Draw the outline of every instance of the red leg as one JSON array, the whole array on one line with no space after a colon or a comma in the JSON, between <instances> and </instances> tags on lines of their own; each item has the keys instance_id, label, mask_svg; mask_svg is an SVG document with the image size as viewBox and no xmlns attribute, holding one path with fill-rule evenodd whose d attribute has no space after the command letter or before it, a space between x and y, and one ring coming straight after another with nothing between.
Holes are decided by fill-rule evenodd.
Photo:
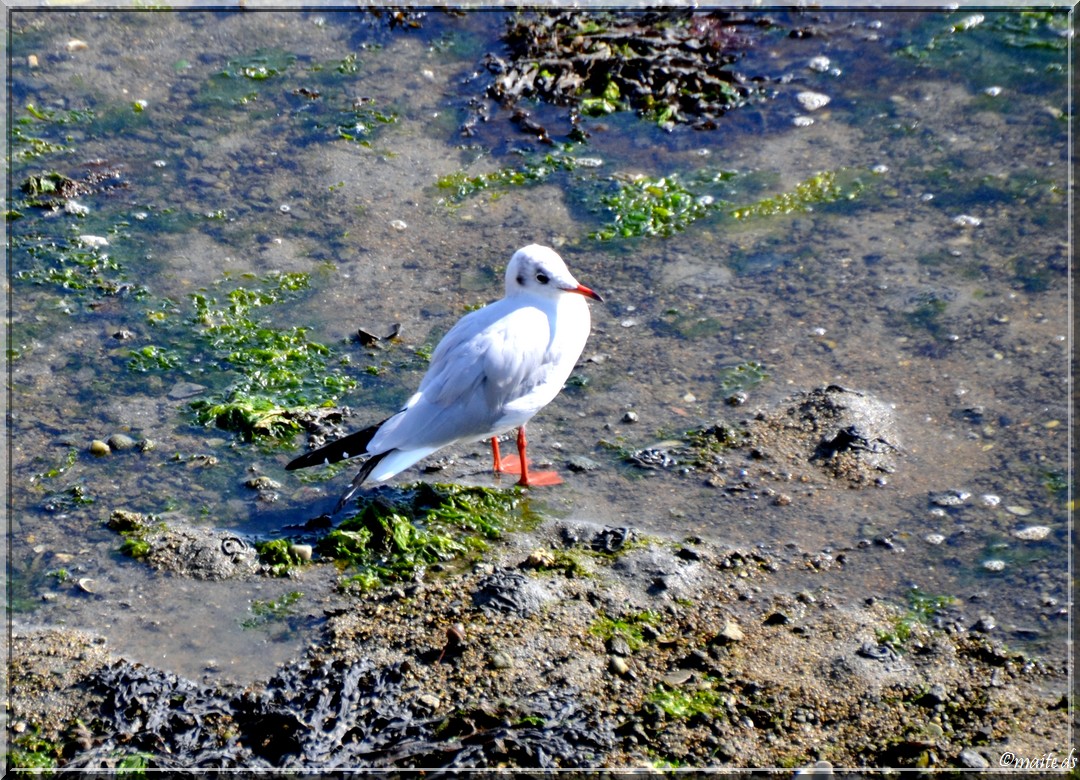
<instances>
[{"instance_id":1,"label":"red leg","mask_svg":"<svg viewBox=\"0 0 1080 780\"><path fill-rule=\"evenodd\" d=\"M491 439L491 443L493 456L493 471L497 474L501 473L503 470L500 454L500 450L498 440L498 438L493 436Z\"/></svg>"},{"instance_id":2,"label":"red leg","mask_svg":"<svg viewBox=\"0 0 1080 780\"><path fill-rule=\"evenodd\" d=\"M555 471L541 472L533 472L530 476L527 463L525 426L521 426L518 430L517 441L520 462L521 476L517 484L524 487L547 486L561 484L562 480Z\"/></svg>"}]
</instances>

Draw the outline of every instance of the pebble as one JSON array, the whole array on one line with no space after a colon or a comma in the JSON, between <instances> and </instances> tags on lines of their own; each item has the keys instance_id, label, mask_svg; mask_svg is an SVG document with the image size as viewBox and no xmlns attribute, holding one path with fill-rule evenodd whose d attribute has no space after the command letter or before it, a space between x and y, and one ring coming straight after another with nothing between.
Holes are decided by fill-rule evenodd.
<instances>
[{"instance_id":1,"label":"pebble","mask_svg":"<svg viewBox=\"0 0 1080 780\"><path fill-rule=\"evenodd\" d=\"M1013 532L1014 537L1027 541L1040 541L1046 539L1052 530L1048 526L1036 525L1032 525L1021 528Z\"/></svg>"},{"instance_id":2,"label":"pebble","mask_svg":"<svg viewBox=\"0 0 1080 780\"><path fill-rule=\"evenodd\" d=\"M825 56L816 56L811 59L808 64L808 68L816 72L821 73L827 72L831 64L831 62L829 58Z\"/></svg>"},{"instance_id":3,"label":"pebble","mask_svg":"<svg viewBox=\"0 0 1080 780\"><path fill-rule=\"evenodd\" d=\"M167 397L171 400L178 401L193 397L202 393L207 389L206 386L191 382L183 381L179 381L168 392Z\"/></svg>"},{"instance_id":4,"label":"pebble","mask_svg":"<svg viewBox=\"0 0 1080 780\"><path fill-rule=\"evenodd\" d=\"M632 411L627 411L622 418L622 422L627 423L635 423L639 421L639 417L637 413Z\"/></svg>"},{"instance_id":5,"label":"pebble","mask_svg":"<svg viewBox=\"0 0 1080 780\"><path fill-rule=\"evenodd\" d=\"M930 493L929 498L931 503L940 507L949 507L962 506L972 495L968 492L960 490L951 489L948 490Z\"/></svg>"},{"instance_id":6,"label":"pebble","mask_svg":"<svg viewBox=\"0 0 1080 780\"><path fill-rule=\"evenodd\" d=\"M107 443L101 440L95 439L89 444L89 452L96 457L102 457L111 453L111 449Z\"/></svg>"},{"instance_id":7,"label":"pebble","mask_svg":"<svg viewBox=\"0 0 1080 780\"><path fill-rule=\"evenodd\" d=\"M88 247L93 248L100 248L109 246L109 242L107 238L88 234L78 236L79 242Z\"/></svg>"},{"instance_id":8,"label":"pebble","mask_svg":"<svg viewBox=\"0 0 1080 780\"><path fill-rule=\"evenodd\" d=\"M312 561L313 551L313 547L309 544L292 544L289 549L291 554L300 560L306 562Z\"/></svg>"},{"instance_id":9,"label":"pebble","mask_svg":"<svg viewBox=\"0 0 1080 780\"><path fill-rule=\"evenodd\" d=\"M110 436L106 442L109 448L113 451L123 451L135 448L136 444L135 440L131 437L121 433L115 433Z\"/></svg>"},{"instance_id":10,"label":"pebble","mask_svg":"<svg viewBox=\"0 0 1080 780\"><path fill-rule=\"evenodd\" d=\"M814 118L799 115L793 118L792 124L797 127L808 127L814 124Z\"/></svg>"},{"instance_id":11,"label":"pebble","mask_svg":"<svg viewBox=\"0 0 1080 780\"><path fill-rule=\"evenodd\" d=\"M593 471L600 468L600 463L584 456L578 455L570 457L567 461L567 467L570 471L577 472L584 472Z\"/></svg>"},{"instance_id":12,"label":"pebble","mask_svg":"<svg viewBox=\"0 0 1080 780\"><path fill-rule=\"evenodd\" d=\"M1000 572L1004 570L1006 566L1005 562L999 559L993 559L982 562L983 568L992 572Z\"/></svg>"},{"instance_id":13,"label":"pebble","mask_svg":"<svg viewBox=\"0 0 1080 780\"><path fill-rule=\"evenodd\" d=\"M39 60L37 56L33 54L29 54L27 58L27 63L30 68L37 68L39 65Z\"/></svg>"},{"instance_id":14,"label":"pebble","mask_svg":"<svg viewBox=\"0 0 1080 780\"><path fill-rule=\"evenodd\" d=\"M244 483L246 487L257 490L274 489L280 488L281 484L270 478L264 475L249 479Z\"/></svg>"},{"instance_id":15,"label":"pebble","mask_svg":"<svg viewBox=\"0 0 1080 780\"><path fill-rule=\"evenodd\" d=\"M962 227L972 228L980 226L982 223L982 219L971 215L963 214L956 217L952 220L955 225Z\"/></svg>"},{"instance_id":16,"label":"pebble","mask_svg":"<svg viewBox=\"0 0 1080 780\"><path fill-rule=\"evenodd\" d=\"M807 111L815 111L820 109L827 105L831 100L830 96L821 93L810 91L803 91L796 94L796 98L800 105Z\"/></svg>"},{"instance_id":17,"label":"pebble","mask_svg":"<svg viewBox=\"0 0 1080 780\"><path fill-rule=\"evenodd\" d=\"M73 53L79 51L83 51L89 49L88 45L85 41L78 39L72 39L67 42L66 46L68 53Z\"/></svg>"},{"instance_id":18,"label":"pebble","mask_svg":"<svg viewBox=\"0 0 1080 780\"><path fill-rule=\"evenodd\" d=\"M924 539L926 542L932 545L939 545L944 542L946 537L944 535L937 533L932 533L925 536Z\"/></svg>"},{"instance_id":19,"label":"pebble","mask_svg":"<svg viewBox=\"0 0 1080 780\"><path fill-rule=\"evenodd\" d=\"M999 86L991 86L983 90L985 94L991 97L997 97L1002 93L1003 89Z\"/></svg>"},{"instance_id":20,"label":"pebble","mask_svg":"<svg viewBox=\"0 0 1080 780\"><path fill-rule=\"evenodd\" d=\"M717 637L725 642L738 642L746 637L736 622L729 620Z\"/></svg>"},{"instance_id":21,"label":"pebble","mask_svg":"<svg viewBox=\"0 0 1080 780\"><path fill-rule=\"evenodd\" d=\"M959 763L963 767L975 769L985 769L990 767L989 761L973 749L968 748L961 751L958 758Z\"/></svg>"},{"instance_id":22,"label":"pebble","mask_svg":"<svg viewBox=\"0 0 1080 780\"><path fill-rule=\"evenodd\" d=\"M1032 514L1033 509L1017 505L1011 505L1006 507L1006 511L1014 515L1023 517Z\"/></svg>"},{"instance_id":23,"label":"pebble","mask_svg":"<svg viewBox=\"0 0 1080 780\"><path fill-rule=\"evenodd\" d=\"M80 204L73 200L67 200L64 205L64 209L66 213L75 216L84 216L90 213L89 207Z\"/></svg>"},{"instance_id":24,"label":"pebble","mask_svg":"<svg viewBox=\"0 0 1080 780\"><path fill-rule=\"evenodd\" d=\"M990 615L981 615L976 622L972 625L971 630L983 633L988 633L995 629L997 625L995 619Z\"/></svg>"},{"instance_id":25,"label":"pebble","mask_svg":"<svg viewBox=\"0 0 1080 780\"><path fill-rule=\"evenodd\" d=\"M94 584L95 586L95 582L92 578L84 577L79 579L77 583L80 590L86 593L91 594L95 593Z\"/></svg>"},{"instance_id":26,"label":"pebble","mask_svg":"<svg viewBox=\"0 0 1080 780\"><path fill-rule=\"evenodd\" d=\"M404 221L399 219L395 219L390 221L389 226L393 229L400 232L407 230L407 223Z\"/></svg>"},{"instance_id":27,"label":"pebble","mask_svg":"<svg viewBox=\"0 0 1080 780\"><path fill-rule=\"evenodd\" d=\"M695 672L685 669L679 669L665 675L662 679L665 684L673 688L679 688L693 678Z\"/></svg>"},{"instance_id":28,"label":"pebble","mask_svg":"<svg viewBox=\"0 0 1080 780\"><path fill-rule=\"evenodd\" d=\"M992 494L985 494L980 496L979 500L982 505L988 507L994 507L1000 504L1001 500L999 496Z\"/></svg>"},{"instance_id":29,"label":"pebble","mask_svg":"<svg viewBox=\"0 0 1080 780\"><path fill-rule=\"evenodd\" d=\"M490 664L495 669L508 669L513 667L513 659L509 654L504 651L497 651L490 657Z\"/></svg>"},{"instance_id":30,"label":"pebble","mask_svg":"<svg viewBox=\"0 0 1080 780\"><path fill-rule=\"evenodd\" d=\"M631 670L628 662L620 656L611 656L609 662L609 669L614 673L620 676L627 676Z\"/></svg>"}]
</instances>

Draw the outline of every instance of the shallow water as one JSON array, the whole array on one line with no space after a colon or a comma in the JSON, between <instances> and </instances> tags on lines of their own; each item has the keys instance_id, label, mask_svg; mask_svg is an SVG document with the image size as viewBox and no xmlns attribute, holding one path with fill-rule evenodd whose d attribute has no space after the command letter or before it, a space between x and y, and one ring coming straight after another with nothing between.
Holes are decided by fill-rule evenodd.
<instances>
[{"instance_id":1,"label":"shallow water","mask_svg":"<svg viewBox=\"0 0 1080 780\"><path fill-rule=\"evenodd\" d=\"M769 76L771 97L726 115L716 131L664 130L624 113L582 120L591 137L575 154L603 161L536 185L484 192L450 207L438 177L492 171L546 151L495 105L472 139L459 134L484 52L498 51L504 13L425 14L414 27L367 13L276 13L14 11L10 79L15 126L58 147L14 146L13 186L52 170L78 180L96 171L118 172L111 185L76 197L86 215L32 213L12 223L12 293L11 597L16 625L63 624L99 631L120 654L194 677L219 674L243 682L265 677L302 645L322 610L336 601L333 571L304 570L295 580L213 584L161 576L118 554L119 538L103 524L113 508L177 513L204 525L266 535L324 511L347 481L307 484L282 469L295 449L256 446L194 421L181 382L219 388L231 380L220 358L142 373L129 370L131 350L190 342L191 293L228 289L222 279L274 271L311 273L311 289L259 313L275 328L303 325L309 338L348 358L359 385L340 400L355 409L356 426L378 419L412 391L425 366L414 350L431 345L467 308L500 296L501 269L514 249L533 240L558 246L579 279L604 295L584 357L569 388L529 428L539 459L585 454L600 465L530 499L548 513L774 549L846 554L844 599L874 596L902 604L910 587L960 598L971 618L993 614L1006 641L1064 658L1067 631L1068 481L1067 89L1060 19L1017 34L1016 15L918 12L779 14L776 30L759 32L739 68ZM862 390L894 405L905 453L885 486L855 490L832 485L811 466L776 464L775 488L793 499L782 507L763 494L721 492L694 472L635 470L601 441L637 450L721 419L737 422L802 390L831 384ZM608 219L586 196L611 176L678 176L698 191L744 204L785 191L823 170L847 172L865 185L852 201L741 221L713 214L671 237L600 241L587 237ZM47 267L49 245L74 246L78 235L104 236L117 267L102 274L132 288L80 290L18 273ZM740 408L726 406L723 369L757 361L768 375ZM492 484L479 446L458 448L437 479ZM270 602L293 590L305 593L288 622L248 627L253 601ZM87 445L121 431L155 448L92 458ZM401 343L374 354L350 339L358 327L383 332L401 322ZM562 108L531 107L560 143L569 129ZM271 504L243 485L255 471L282 484ZM936 509L927 494L952 489L972 494L960 508ZM832 101L812 113L797 103L800 90L825 93ZM721 185L700 185L703 171L737 173ZM1050 528L1042 541L1014 536L1030 525ZM830 58L826 73L806 66L817 55ZM795 590L820 588L811 569ZM214 455L218 465L201 469L197 455ZM371 129L347 128L348 114Z\"/></svg>"}]
</instances>

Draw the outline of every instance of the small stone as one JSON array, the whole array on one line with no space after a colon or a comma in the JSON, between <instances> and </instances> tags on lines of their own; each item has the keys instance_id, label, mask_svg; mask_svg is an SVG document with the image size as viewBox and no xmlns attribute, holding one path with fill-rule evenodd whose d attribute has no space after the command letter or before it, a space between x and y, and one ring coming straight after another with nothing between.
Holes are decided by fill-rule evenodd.
<instances>
[{"instance_id":1,"label":"small stone","mask_svg":"<svg viewBox=\"0 0 1080 780\"><path fill-rule=\"evenodd\" d=\"M1000 572L1004 570L1006 566L1005 561L998 559L991 559L983 562L983 568L992 572Z\"/></svg>"},{"instance_id":2,"label":"small stone","mask_svg":"<svg viewBox=\"0 0 1080 780\"><path fill-rule=\"evenodd\" d=\"M244 483L246 487L256 490L279 489L281 484L270 478L264 475L249 479Z\"/></svg>"},{"instance_id":3,"label":"small stone","mask_svg":"<svg viewBox=\"0 0 1080 780\"><path fill-rule=\"evenodd\" d=\"M184 400L201 394L207 389L206 386L192 382L180 381L175 384L167 393L167 397L171 400L175 401Z\"/></svg>"},{"instance_id":4,"label":"small stone","mask_svg":"<svg viewBox=\"0 0 1080 780\"><path fill-rule=\"evenodd\" d=\"M111 435L107 440L107 444L112 451L125 451L135 448L136 444L135 440L129 436L121 433L117 433Z\"/></svg>"},{"instance_id":5,"label":"small stone","mask_svg":"<svg viewBox=\"0 0 1080 780\"><path fill-rule=\"evenodd\" d=\"M111 449L107 443L103 441L95 439L89 444L89 452L96 457L102 457L111 453Z\"/></svg>"},{"instance_id":6,"label":"small stone","mask_svg":"<svg viewBox=\"0 0 1080 780\"><path fill-rule=\"evenodd\" d=\"M87 43L79 39L70 39L66 45L67 51L70 53L87 50L89 48Z\"/></svg>"},{"instance_id":7,"label":"small stone","mask_svg":"<svg viewBox=\"0 0 1080 780\"><path fill-rule=\"evenodd\" d=\"M995 619L990 615L981 615L978 619L972 626L971 630L983 633L988 633L996 628L997 625Z\"/></svg>"},{"instance_id":8,"label":"small stone","mask_svg":"<svg viewBox=\"0 0 1080 780\"><path fill-rule=\"evenodd\" d=\"M931 493L929 497L931 503L937 506L944 507L954 507L962 505L970 498L971 494L965 491L951 489L943 491Z\"/></svg>"},{"instance_id":9,"label":"small stone","mask_svg":"<svg viewBox=\"0 0 1080 780\"><path fill-rule=\"evenodd\" d=\"M694 675L694 671L683 669L679 669L665 675L661 680L670 687L675 688L680 687L692 679Z\"/></svg>"},{"instance_id":10,"label":"small stone","mask_svg":"<svg viewBox=\"0 0 1080 780\"><path fill-rule=\"evenodd\" d=\"M1027 541L1039 541L1043 540L1050 534L1051 530L1048 526L1036 525L1020 528L1013 532L1014 537Z\"/></svg>"},{"instance_id":11,"label":"small stone","mask_svg":"<svg viewBox=\"0 0 1080 780\"><path fill-rule=\"evenodd\" d=\"M420 695L417 699L417 702L422 705L431 712L435 712L441 704L439 697L430 693Z\"/></svg>"},{"instance_id":12,"label":"small stone","mask_svg":"<svg viewBox=\"0 0 1080 780\"><path fill-rule=\"evenodd\" d=\"M735 621L728 620L716 638L725 643L729 643L741 641L746 637Z\"/></svg>"},{"instance_id":13,"label":"small stone","mask_svg":"<svg viewBox=\"0 0 1080 780\"><path fill-rule=\"evenodd\" d=\"M960 227L969 228L979 227L982 223L981 219L972 215L962 214L952 219L953 223Z\"/></svg>"},{"instance_id":14,"label":"small stone","mask_svg":"<svg viewBox=\"0 0 1080 780\"><path fill-rule=\"evenodd\" d=\"M309 562L312 560L313 552L313 547L309 544L292 544L289 549L290 553L300 560L305 562Z\"/></svg>"},{"instance_id":15,"label":"small stone","mask_svg":"<svg viewBox=\"0 0 1080 780\"><path fill-rule=\"evenodd\" d=\"M86 234L78 236L78 240L85 246L92 248L101 248L110 246L107 238L100 236Z\"/></svg>"},{"instance_id":16,"label":"small stone","mask_svg":"<svg viewBox=\"0 0 1080 780\"><path fill-rule=\"evenodd\" d=\"M1032 514L1032 509L1025 507L1016 505L1006 506L1006 511L1014 515L1023 517Z\"/></svg>"},{"instance_id":17,"label":"small stone","mask_svg":"<svg viewBox=\"0 0 1080 780\"><path fill-rule=\"evenodd\" d=\"M495 669L508 669L513 667L513 658L507 653L503 651L497 651L490 657L490 664Z\"/></svg>"},{"instance_id":18,"label":"small stone","mask_svg":"<svg viewBox=\"0 0 1080 780\"><path fill-rule=\"evenodd\" d=\"M822 55L811 58L808 64L808 68L819 73L824 73L828 71L831 64L830 58Z\"/></svg>"},{"instance_id":19,"label":"small stone","mask_svg":"<svg viewBox=\"0 0 1080 780\"><path fill-rule=\"evenodd\" d=\"M622 418L622 422L627 423L635 423L639 421L639 417L637 413L632 411L627 411Z\"/></svg>"},{"instance_id":20,"label":"small stone","mask_svg":"<svg viewBox=\"0 0 1080 780\"><path fill-rule=\"evenodd\" d=\"M609 662L609 668L611 672L623 677L627 676L630 672L630 667L628 662L621 656L611 656Z\"/></svg>"},{"instance_id":21,"label":"small stone","mask_svg":"<svg viewBox=\"0 0 1080 780\"><path fill-rule=\"evenodd\" d=\"M989 761L980 754L971 748L962 750L958 757L959 764L963 767L975 769L985 769L990 767Z\"/></svg>"},{"instance_id":22,"label":"small stone","mask_svg":"<svg viewBox=\"0 0 1080 780\"><path fill-rule=\"evenodd\" d=\"M827 105L831 100L829 96L821 93L810 91L803 91L796 94L796 98L800 105L807 111L815 111L820 109Z\"/></svg>"},{"instance_id":23,"label":"small stone","mask_svg":"<svg viewBox=\"0 0 1080 780\"><path fill-rule=\"evenodd\" d=\"M793 118L792 123L794 126L802 128L804 127L808 127L814 124L814 118L800 115Z\"/></svg>"},{"instance_id":24,"label":"small stone","mask_svg":"<svg viewBox=\"0 0 1080 780\"><path fill-rule=\"evenodd\" d=\"M983 506L991 508L1000 505L1001 499L999 496L991 494L985 494L979 497L979 501Z\"/></svg>"},{"instance_id":25,"label":"small stone","mask_svg":"<svg viewBox=\"0 0 1080 780\"><path fill-rule=\"evenodd\" d=\"M990 86L983 90L984 94L991 97L996 97L1002 94L1003 90L1001 86Z\"/></svg>"},{"instance_id":26,"label":"small stone","mask_svg":"<svg viewBox=\"0 0 1080 780\"><path fill-rule=\"evenodd\" d=\"M615 635L608 639L606 643L607 649L609 653L615 656L619 656L626 657L631 655L632 651L626 638L620 635Z\"/></svg>"},{"instance_id":27,"label":"small stone","mask_svg":"<svg viewBox=\"0 0 1080 780\"><path fill-rule=\"evenodd\" d=\"M143 439L138 442L137 446L138 452L145 452L152 451L156 446L156 441L149 439Z\"/></svg>"},{"instance_id":28,"label":"small stone","mask_svg":"<svg viewBox=\"0 0 1080 780\"><path fill-rule=\"evenodd\" d=\"M74 216L86 216L90 211L89 207L80 204L73 200L67 200L64 205L64 212Z\"/></svg>"},{"instance_id":29,"label":"small stone","mask_svg":"<svg viewBox=\"0 0 1080 780\"><path fill-rule=\"evenodd\" d=\"M30 68L37 68L39 65L39 60L37 56L33 54L29 54L27 58L27 63Z\"/></svg>"},{"instance_id":30,"label":"small stone","mask_svg":"<svg viewBox=\"0 0 1080 780\"><path fill-rule=\"evenodd\" d=\"M568 459L566 465L569 470L575 472L584 472L593 471L600 468L600 464L597 462L584 456L576 455Z\"/></svg>"},{"instance_id":31,"label":"small stone","mask_svg":"<svg viewBox=\"0 0 1080 780\"><path fill-rule=\"evenodd\" d=\"M95 593L95 582L92 578L86 577L78 579L77 585L82 592L89 594Z\"/></svg>"},{"instance_id":32,"label":"small stone","mask_svg":"<svg viewBox=\"0 0 1080 780\"><path fill-rule=\"evenodd\" d=\"M942 544L945 540L945 536L939 533L932 533L926 535L923 539L929 544L934 545L938 545Z\"/></svg>"},{"instance_id":33,"label":"small stone","mask_svg":"<svg viewBox=\"0 0 1080 780\"><path fill-rule=\"evenodd\" d=\"M394 230L400 232L407 230L407 223L402 220L398 219L390 220L389 226Z\"/></svg>"}]
</instances>

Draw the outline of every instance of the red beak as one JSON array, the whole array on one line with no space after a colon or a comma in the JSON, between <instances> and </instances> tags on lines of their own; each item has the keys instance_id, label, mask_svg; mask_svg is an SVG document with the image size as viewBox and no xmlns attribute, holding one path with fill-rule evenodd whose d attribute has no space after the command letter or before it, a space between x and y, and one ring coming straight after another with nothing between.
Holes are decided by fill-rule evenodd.
<instances>
[{"instance_id":1,"label":"red beak","mask_svg":"<svg viewBox=\"0 0 1080 780\"><path fill-rule=\"evenodd\" d=\"M591 298L600 302L603 302L603 298L597 293L585 286L580 284L575 288L568 288L566 291L580 294L586 297Z\"/></svg>"}]
</instances>

